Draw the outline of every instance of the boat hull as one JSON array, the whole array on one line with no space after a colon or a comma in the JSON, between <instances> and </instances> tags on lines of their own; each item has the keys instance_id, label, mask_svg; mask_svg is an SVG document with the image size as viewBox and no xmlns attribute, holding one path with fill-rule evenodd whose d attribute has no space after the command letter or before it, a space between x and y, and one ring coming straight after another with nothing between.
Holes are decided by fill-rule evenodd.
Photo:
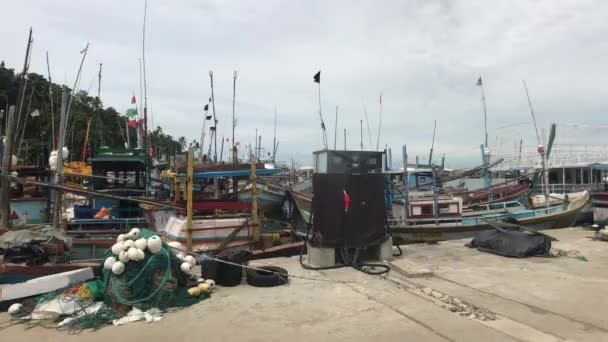
<instances>
[{"instance_id":1,"label":"boat hull","mask_svg":"<svg viewBox=\"0 0 608 342\"><path fill-rule=\"evenodd\" d=\"M517 217L518 214L508 214L491 217L482 217L465 219L459 222L452 222L440 224L400 225L390 227L389 230L393 236L394 244L399 244L459 239L473 237L480 231L495 229L486 221L504 221L510 218L515 218L518 224L535 230L545 230L571 227L575 224L585 206L589 200L588 192L585 196L571 203L567 208L560 210L560 206L550 208L548 213L543 214L543 210L531 210Z\"/></svg>"}]
</instances>

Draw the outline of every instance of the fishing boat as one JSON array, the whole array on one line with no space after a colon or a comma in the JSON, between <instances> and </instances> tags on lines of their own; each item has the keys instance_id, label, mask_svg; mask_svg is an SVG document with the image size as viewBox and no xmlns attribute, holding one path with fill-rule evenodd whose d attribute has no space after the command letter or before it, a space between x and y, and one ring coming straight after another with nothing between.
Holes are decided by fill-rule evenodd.
<instances>
[{"instance_id":1,"label":"fishing boat","mask_svg":"<svg viewBox=\"0 0 608 342\"><path fill-rule=\"evenodd\" d=\"M498 209L499 203L488 204L487 211L482 211L476 215L465 215L461 212L449 212L450 216L436 215L423 220L406 218L401 220L392 220L390 230L397 243L407 243L425 241L436 241L465 238L474 236L479 231L494 229L488 222L497 221L517 223L528 228L538 230L562 228L570 227L575 224L578 217L590 198L590 194L586 191L580 197L568 202L546 208L528 208L521 203L514 201L501 203ZM433 212L440 212L431 199L422 205L430 205ZM443 206L449 208L451 204L457 204L458 199L454 199ZM402 217L407 217L404 206Z\"/></svg>"},{"instance_id":2,"label":"fishing boat","mask_svg":"<svg viewBox=\"0 0 608 342\"><path fill-rule=\"evenodd\" d=\"M290 197L293 201L300 215L305 222L309 222L311 217L311 210L313 197L312 188L312 179L307 179L293 185L288 192Z\"/></svg>"},{"instance_id":3,"label":"fishing boat","mask_svg":"<svg viewBox=\"0 0 608 342\"><path fill-rule=\"evenodd\" d=\"M72 252L72 260L93 259L100 258L115 241L119 234L127 232L133 227L142 227L147 224L142 209L137 202L125 199L126 198L138 198L144 196L146 187L145 170L145 156L142 149L122 149L100 148L94 158L90 158L92 172L91 189L99 193L118 196L114 198L93 196L87 200L85 204L74 204L73 209L73 216L67 220L67 234L73 239Z\"/></svg>"},{"instance_id":4,"label":"fishing boat","mask_svg":"<svg viewBox=\"0 0 608 342\"><path fill-rule=\"evenodd\" d=\"M194 250L204 251L249 245L261 235L260 218L263 212L258 212L257 187L251 192L254 196L248 201L241 201L234 193L240 193L239 188L235 190L240 180L249 179L250 184L257 184L256 180L257 176L270 176L282 171L276 168L267 168L262 164L253 164L253 170L251 164L204 164L195 166L193 177L198 190L193 193L192 244ZM187 244L186 213L184 209L163 209L151 206L143 206L149 223L155 229L167 240ZM162 176L170 178L173 182L175 205L185 209L187 201L182 198L186 191L181 190L186 181L186 174L184 168L178 168L177 171L164 172Z\"/></svg>"}]
</instances>

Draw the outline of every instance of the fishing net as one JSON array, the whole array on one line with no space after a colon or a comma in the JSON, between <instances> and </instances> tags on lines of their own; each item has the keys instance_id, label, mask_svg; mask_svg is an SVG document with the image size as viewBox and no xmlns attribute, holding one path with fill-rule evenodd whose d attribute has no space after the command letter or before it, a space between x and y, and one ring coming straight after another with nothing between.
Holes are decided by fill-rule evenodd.
<instances>
[{"instance_id":1,"label":"fishing net","mask_svg":"<svg viewBox=\"0 0 608 342\"><path fill-rule=\"evenodd\" d=\"M207 293L195 296L191 296L188 292L188 277L180 268L181 261L172 252L164 240L161 251L155 254L145 250L145 258L141 261L131 261L127 263L124 272L117 275L101 266L103 270L101 279L72 285L70 287L42 295L23 302L24 308L22 314L29 315L46 303L53 302L61 308L72 308L71 312L66 311L43 320L23 322L31 326L57 327L56 323L68 316L66 320L61 323L59 329L66 330L71 333L77 333L86 329L97 329L112 322L113 320L124 316L134 307L144 311L154 308L164 311L169 308L189 306L209 297ZM143 229L139 235L146 239L156 234L149 230ZM112 252L108 251L103 259L112 256Z\"/></svg>"},{"instance_id":2,"label":"fishing net","mask_svg":"<svg viewBox=\"0 0 608 342\"><path fill-rule=\"evenodd\" d=\"M186 286L187 275L180 270L181 261L172 253L168 245L164 241L161 251L155 254L146 251L145 260L138 262L128 262L123 273L117 275L108 270L103 269L103 280L106 287L104 300L115 307L119 311L126 310L127 307L136 307L142 310L153 308L166 309L164 308L189 306L205 298L205 296L195 297L188 295ZM141 231L140 236L147 239L156 233L145 229ZM112 256L111 251L107 252L106 257Z\"/></svg>"}]
</instances>

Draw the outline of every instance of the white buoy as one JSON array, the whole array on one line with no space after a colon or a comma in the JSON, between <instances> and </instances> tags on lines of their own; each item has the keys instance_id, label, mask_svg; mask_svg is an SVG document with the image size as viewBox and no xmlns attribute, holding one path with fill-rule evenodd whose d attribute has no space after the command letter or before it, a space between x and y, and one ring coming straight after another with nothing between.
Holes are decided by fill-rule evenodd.
<instances>
[{"instance_id":1,"label":"white buoy","mask_svg":"<svg viewBox=\"0 0 608 342\"><path fill-rule=\"evenodd\" d=\"M135 241L135 247L138 249L142 250L142 251L146 249L147 247L147 240L144 238L140 238Z\"/></svg>"},{"instance_id":2,"label":"white buoy","mask_svg":"<svg viewBox=\"0 0 608 342\"><path fill-rule=\"evenodd\" d=\"M127 250L130 248L134 248L135 246L135 242L132 240L127 240L125 241L124 242L124 249Z\"/></svg>"},{"instance_id":3,"label":"white buoy","mask_svg":"<svg viewBox=\"0 0 608 342\"><path fill-rule=\"evenodd\" d=\"M112 272L117 275L119 275L124 272L125 268L125 264L123 262L119 261L117 261L112 267Z\"/></svg>"},{"instance_id":4,"label":"white buoy","mask_svg":"<svg viewBox=\"0 0 608 342\"><path fill-rule=\"evenodd\" d=\"M118 242L112 246L111 249L112 253L116 255L117 255L124 250L124 246L123 242Z\"/></svg>"},{"instance_id":5,"label":"white buoy","mask_svg":"<svg viewBox=\"0 0 608 342\"><path fill-rule=\"evenodd\" d=\"M173 241L168 243L169 247L183 251L187 250L186 249L182 244L176 241Z\"/></svg>"},{"instance_id":6,"label":"white buoy","mask_svg":"<svg viewBox=\"0 0 608 342\"><path fill-rule=\"evenodd\" d=\"M120 234L119 236L118 234L117 241L117 242L121 242L125 241L125 234Z\"/></svg>"},{"instance_id":7,"label":"white buoy","mask_svg":"<svg viewBox=\"0 0 608 342\"><path fill-rule=\"evenodd\" d=\"M136 249L137 251L137 256L136 260L139 261L141 261L145 259L145 255L144 251L140 249Z\"/></svg>"},{"instance_id":8,"label":"white buoy","mask_svg":"<svg viewBox=\"0 0 608 342\"><path fill-rule=\"evenodd\" d=\"M136 261L137 261L138 255L137 250L138 252L138 249L134 247L130 247L127 252L127 257L128 255L129 260Z\"/></svg>"},{"instance_id":9,"label":"white buoy","mask_svg":"<svg viewBox=\"0 0 608 342\"><path fill-rule=\"evenodd\" d=\"M188 262L192 267L196 266L197 263L195 258L194 257L190 255L186 255L184 258L184 261Z\"/></svg>"},{"instance_id":10,"label":"white buoy","mask_svg":"<svg viewBox=\"0 0 608 342\"><path fill-rule=\"evenodd\" d=\"M176 257L181 261L185 261L184 258L185 257L184 254L185 253L179 252L177 254L176 252Z\"/></svg>"},{"instance_id":11,"label":"white buoy","mask_svg":"<svg viewBox=\"0 0 608 342\"><path fill-rule=\"evenodd\" d=\"M159 236L154 235L149 238L148 237L147 244L148 249L151 253L155 254L161 251L162 247L162 241Z\"/></svg>"},{"instance_id":12,"label":"white buoy","mask_svg":"<svg viewBox=\"0 0 608 342\"><path fill-rule=\"evenodd\" d=\"M205 283L209 285L209 287L211 290L215 288L216 285L214 280L212 279L209 279L205 280Z\"/></svg>"},{"instance_id":13,"label":"white buoy","mask_svg":"<svg viewBox=\"0 0 608 342\"><path fill-rule=\"evenodd\" d=\"M207 281L203 278L198 278L197 281L197 283L204 283Z\"/></svg>"},{"instance_id":14,"label":"white buoy","mask_svg":"<svg viewBox=\"0 0 608 342\"><path fill-rule=\"evenodd\" d=\"M183 262L180 266L180 268L184 273L191 274L191 265L187 262Z\"/></svg>"},{"instance_id":15,"label":"white buoy","mask_svg":"<svg viewBox=\"0 0 608 342\"><path fill-rule=\"evenodd\" d=\"M134 228L128 233L136 239L138 239L140 236L141 230L138 228Z\"/></svg>"},{"instance_id":16,"label":"white buoy","mask_svg":"<svg viewBox=\"0 0 608 342\"><path fill-rule=\"evenodd\" d=\"M126 251L125 252L124 250L119 253L119 258L118 258L120 262L125 263L126 263L130 260Z\"/></svg>"},{"instance_id":17,"label":"white buoy","mask_svg":"<svg viewBox=\"0 0 608 342\"><path fill-rule=\"evenodd\" d=\"M116 258L113 256L109 256L104 262L104 268L107 270L111 270L112 268L112 267L116 261Z\"/></svg>"},{"instance_id":18,"label":"white buoy","mask_svg":"<svg viewBox=\"0 0 608 342\"><path fill-rule=\"evenodd\" d=\"M16 304L12 304L8 309L8 313L11 315L18 315L23 309L23 305L19 303L14 303Z\"/></svg>"}]
</instances>

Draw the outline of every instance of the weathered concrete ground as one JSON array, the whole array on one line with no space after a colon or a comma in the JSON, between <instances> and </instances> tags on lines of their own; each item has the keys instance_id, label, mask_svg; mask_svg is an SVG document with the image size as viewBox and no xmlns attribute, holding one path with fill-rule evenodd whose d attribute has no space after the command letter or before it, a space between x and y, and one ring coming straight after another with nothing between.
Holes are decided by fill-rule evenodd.
<instances>
[{"instance_id":1,"label":"weathered concrete ground","mask_svg":"<svg viewBox=\"0 0 608 342\"><path fill-rule=\"evenodd\" d=\"M150 324L138 323L70 336L63 332L41 328L25 330L23 325L14 325L0 331L1 340L48 341L74 341L84 339L88 341L240 341L421 341L608 341L608 243L590 240L592 233L575 228L549 232L560 240L553 245L564 250L577 250L587 258L587 262L567 257L549 258L512 259L486 254L463 246L466 241L461 240L429 245L404 246L405 255L392 263L395 269L428 268L434 275L420 278L409 278L393 270L388 277L370 276L350 268L318 272L301 269L297 258L272 259L261 262L285 267L293 274L320 280L292 278L288 286L273 288L255 288L244 284L233 288L219 288L212 298L186 309L166 314L162 321ZM8 321L7 313L1 313L0 321Z\"/></svg>"}]
</instances>

